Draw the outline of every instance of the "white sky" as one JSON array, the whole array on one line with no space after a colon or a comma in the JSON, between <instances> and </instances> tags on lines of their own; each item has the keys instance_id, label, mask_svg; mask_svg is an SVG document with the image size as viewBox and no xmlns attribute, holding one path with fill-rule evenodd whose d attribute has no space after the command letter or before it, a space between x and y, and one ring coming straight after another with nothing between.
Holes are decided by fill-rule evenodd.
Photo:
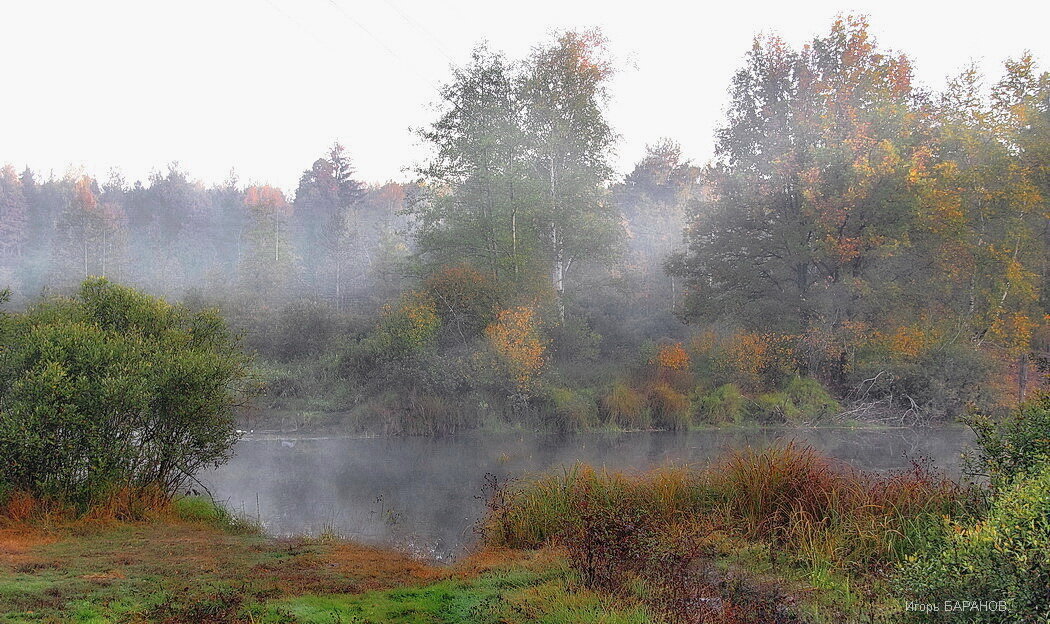
<instances>
[{"instance_id":1,"label":"white sky","mask_svg":"<svg viewBox=\"0 0 1050 624\"><path fill-rule=\"evenodd\" d=\"M1046 65L1050 60L1046 27L1050 4L1038 2L982 3L904 1L726 2L609 1L354 0L98 0L94 1L0 0L0 77L0 162L60 175L75 166L102 176L115 166L131 181L176 160L194 177L210 183L223 180L234 167L242 183L268 182L292 191L300 174L337 138L349 149L360 178L373 181L411 177L402 170L426 154L409 129L431 122L439 84L449 78L449 63L466 61L471 48L482 39L518 58L554 29L602 27L623 70L612 85L611 122L622 136L617 165L624 172L642 155L645 145L665 135L680 141L686 154L701 163L710 156L713 130L721 121L729 81L757 31L776 31L796 46L827 29L837 11L868 13L880 45L908 53L915 61L919 82L935 88L973 59L991 76L997 76L1003 59L1029 49Z\"/></svg>"}]
</instances>

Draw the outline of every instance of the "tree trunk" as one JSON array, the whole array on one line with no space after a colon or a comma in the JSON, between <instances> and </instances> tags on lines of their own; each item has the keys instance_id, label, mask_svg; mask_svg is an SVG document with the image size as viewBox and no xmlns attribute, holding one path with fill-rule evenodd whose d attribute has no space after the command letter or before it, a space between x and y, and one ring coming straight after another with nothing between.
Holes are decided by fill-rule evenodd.
<instances>
[{"instance_id":1,"label":"tree trunk","mask_svg":"<svg viewBox=\"0 0 1050 624\"><path fill-rule=\"evenodd\" d=\"M1028 351L1021 354L1019 359L1018 374L1018 402L1024 402L1027 394L1029 359Z\"/></svg>"},{"instance_id":2,"label":"tree trunk","mask_svg":"<svg viewBox=\"0 0 1050 624\"><path fill-rule=\"evenodd\" d=\"M551 220L549 225L554 261L552 271L552 284L555 290L556 302L560 323L564 324L565 319L564 298L564 262L562 245L559 240L556 219L557 206L556 197L556 181L554 159L551 158L549 167L550 181Z\"/></svg>"},{"instance_id":3,"label":"tree trunk","mask_svg":"<svg viewBox=\"0 0 1050 624\"><path fill-rule=\"evenodd\" d=\"M564 263L562 250L558 242L557 225L552 221L550 227L551 237L554 253L554 261L552 269L552 285L555 291L556 301L560 323L564 324L565 319L564 298Z\"/></svg>"}]
</instances>

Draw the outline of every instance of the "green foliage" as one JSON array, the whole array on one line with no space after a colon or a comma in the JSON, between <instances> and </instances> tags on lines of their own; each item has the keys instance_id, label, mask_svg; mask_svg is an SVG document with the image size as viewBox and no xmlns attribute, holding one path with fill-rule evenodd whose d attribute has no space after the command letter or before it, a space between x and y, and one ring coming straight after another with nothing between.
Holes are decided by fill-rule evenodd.
<instances>
[{"instance_id":1,"label":"green foliage","mask_svg":"<svg viewBox=\"0 0 1050 624\"><path fill-rule=\"evenodd\" d=\"M510 299L527 295L556 296L560 309L565 275L583 261L611 258L622 236L618 215L604 199L604 185L611 176L610 155L615 136L606 122L603 107L611 67L604 57L603 42L596 33L563 32L555 40L535 48L531 56L518 64L480 45L467 65L455 69L452 81L442 88L443 114L420 135L435 148L435 157L420 172L429 184L428 200L411 207L420 224L417 240L425 262L438 266L453 265L469 258L476 268L495 282L496 291Z\"/></svg>"},{"instance_id":2,"label":"green foliage","mask_svg":"<svg viewBox=\"0 0 1050 624\"><path fill-rule=\"evenodd\" d=\"M840 405L817 380L806 377L796 376L789 381L784 390L795 406L807 420L814 421L834 416L842 410Z\"/></svg>"},{"instance_id":3,"label":"green foliage","mask_svg":"<svg viewBox=\"0 0 1050 624\"><path fill-rule=\"evenodd\" d=\"M748 403L748 412L750 417L760 422L769 424L798 423L803 415L789 395L781 390L757 395Z\"/></svg>"},{"instance_id":4,"label":"green foliage","mask_svg":"<svg viewBox=\"0 0 1050 624\"><path fill-rule=\"evenodd\" d=\"M1029 472L1050 459L1050 392L1025 403L1003 420L975 413L968 422L976 435L977 456L972 459L971 466L976 472L988 476L995 487L1006 487L1018 476Z\"/></svg>"},{"instance_id":5,"label":"green foliage","mask_svg":"<svg viewBox=\"0 0 1050 624\"><path fill-rule=\"evenodd\" d=\"M597 405L592 393L584 391L560 387L550 388L547 395L549 405L549 421L555 429L563 431L580 431L594 426L598 423Z\"/></svg>"},{"instance_id":6,"label":"green foliage","mask_svg":"<svg viewBox=\"0 0 1050 624\"><path fill-rule=\"evenodd\" d=\"M794 424L818 422L836 415L840 410L840 405L816 380L796 376L785 385L784 389L760 394L747 401L746 411L751 418L764 423L790 423Z\"/></svg>"},{"instance_id":7,"label":"green foliage","mask_svg":"<svg viewBox=\"0 0 1050 624\"><path fill-rule=\"evenodd\" d=\"M194 313L101 279L86 280L75 297L46 300L23 314L8 316L0 362L0 447L5 448L5 462L0 468L0 481L39 496L87 504L120 487L159 486L170 494L202 467L225 462L236 439L232 410L243 398L248 364L220 317L213 310Z\"/></svg>"},{"instance_id":8,"label":"green foliage","mask_svg":"<svg viewBox=\"0 0 1050 624\"><path fill-rule=\"evenodd\" d=\"M737 386L731 383L722 385L708 393L701 396L695 401L694 408L695 419L700 422L715 424L730 423L739 423L744 417L746 413L745 398Z\"/></svg>"},{"instance_id":9,"label":"green foliage","mask_svg":"<svg viewBox=\"0 0 1050 624\"><path fill-rule=\"evenodd\" d=\"M944 606L945 602L968 601L1005 602L1005 608L994 613L986 610L957 611L953 622L988 622L1022 623L1046 621L1050 616L1050 595L1046 592L1050 584L1050 464L1044 463L1028 474L1019 477L995 500L987 518L971 526L952 524L939 533L940 539L934 540L926 551L909 556L900 567L896 581L899 591L910 601ZM936 614L906 612L902 619L919 622L940 620Z\"/></svg>"}]
</instances>

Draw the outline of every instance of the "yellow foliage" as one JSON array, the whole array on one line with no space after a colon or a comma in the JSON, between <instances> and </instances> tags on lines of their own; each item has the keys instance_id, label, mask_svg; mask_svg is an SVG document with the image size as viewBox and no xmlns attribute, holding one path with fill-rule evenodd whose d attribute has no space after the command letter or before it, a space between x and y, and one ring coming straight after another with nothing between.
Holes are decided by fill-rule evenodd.
<instances>
[{"instance_id":1,"label":"yellow foliage","mask_svg":"<svg viewBox=\"0 0 1050 624\"><path fill-rule=\"evenodd\" d=\"M526 305L513 308L500 310L497 314L496 321L485 328L485 335L490 345L513 379L519 391L528 392L535 386L538 376L546 361L546 340L541 336L535 320L535 311Z\"/></svg>"},{"instance_id":2,"label":"yellow foliage","mask_svg":"<svg viewBox=\"0 0 1050 624\"><path fill-rule=\"evenodd\" d=\"M1019 354L1028 350L1031 343L1033 332L1039 324L1027 315L1018 312L998 317L991 326L990 333L1013 354Z\"/></svg>"},{"instance_id":3,"label":"yellow foliage","mask_svg":"<svg viewBox=\"0 0 1050 624\"><path fill-rule=\"evenodd\" d=\"M926 348L929 343L929 336L920 328L912 326L900 326L893 330L886 338L888 348L893 354L908 357L916 357Z\"/></svg>"}]
</instances>

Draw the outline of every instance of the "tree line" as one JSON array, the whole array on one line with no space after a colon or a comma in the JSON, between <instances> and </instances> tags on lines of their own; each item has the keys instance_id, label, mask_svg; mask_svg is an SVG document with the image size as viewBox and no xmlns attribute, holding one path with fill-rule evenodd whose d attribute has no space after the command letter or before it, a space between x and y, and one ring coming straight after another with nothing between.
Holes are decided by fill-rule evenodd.
<instances>
[{"instance_id":1,"label":"tree line","mask_svg":"<svg viewBox=\"0 0 1050 624\"><path fill-rule=\"evenodd\" d=\"M971 66L937 92L913 84L911 59L878 46L865 19L846 16L799 49L774 36L757 37L730 86L726 119L717 133L714 159L702 166L690 161L672 139L657 140L628 174L617 176L611 160L618 139L606 113L614 67L599 31L562 32L515 60L482 44L440 90L437 118L418 135L432 150L412 183L367 184L355 178L348 153L338 144L303 173L291 199L274 187L195 184L177 166L130 185L115 174L103 183L83 174L47 179L6 166L0 174L0 276L22 299L99 274L197 305L218 304L268 365L269 404L308 413L351 410L395 423L413 419L424 430L455 428L465 414L545 414L557 424L677 427L749 417L785 422L852 408L858 414L952 415L1020 400L1045 383L1048 347L1047 282L1050 79L1029 54L1007 61L1003 76L989 83Z\"/></svg>"}]
</instances>

